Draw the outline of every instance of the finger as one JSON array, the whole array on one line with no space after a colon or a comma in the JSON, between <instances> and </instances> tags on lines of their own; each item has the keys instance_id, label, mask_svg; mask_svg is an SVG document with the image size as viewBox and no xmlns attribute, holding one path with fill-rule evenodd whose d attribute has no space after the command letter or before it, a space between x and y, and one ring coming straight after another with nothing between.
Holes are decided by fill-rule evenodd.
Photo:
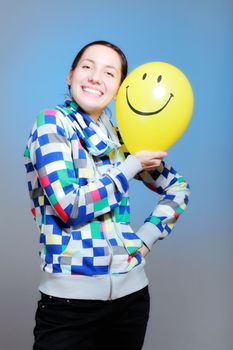
<instances>
[{"instance_id":1,"label":"finger","mask_svg":"<svg viewBox=\"0 0 233 350\"><path fill-rule=\"evenodd\" d=\"M159 151L158 152L154 152L154 154L153 158L157 158L162 159L167 156L167 152Z\"/></svg>"},{"instance_id":2,"label":"finger","mask_svg":"<svg viewBox=\"0 0 233 350\"><path fill-rule=\"evenodd\" d=\"M159 168L158 166L149 166L147 167L142 168L145 170L151 171L155 170Z\"/></svg>"},{"instance_id":3,"label":"finger","mask_svg":"<svg viewBox=\"0 0 233 350\"><path fill-rule=\"evenodd\" d=\"M146 163L145 161L145 166L160 166L161 162L161 159L152 159L148 160Z\"/></svg>"},{"instance_id":4,"label":"finger","mask_svg":"<svg viewBox=\"0 0 233 350\"><path fill-rule=\"evenodd\" d=\"M162 158L166 156L167 156L167 152L163 151L145 151L146 155L150 158Z\"/></svg>"}]
</instances>

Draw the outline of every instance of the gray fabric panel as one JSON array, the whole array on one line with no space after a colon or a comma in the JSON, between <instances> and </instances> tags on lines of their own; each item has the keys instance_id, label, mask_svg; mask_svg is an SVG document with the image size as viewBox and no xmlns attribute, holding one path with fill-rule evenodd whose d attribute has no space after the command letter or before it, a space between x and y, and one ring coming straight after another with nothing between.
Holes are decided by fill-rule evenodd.
<instances>
[{"instance_id":1,"label":"gray fabric panel","mask_svg":"<svg viewBox=\"0 0 233 350\"><path fill-rule=\"evenodd\" d=\"M61 257L61 265L71 265L72 261L72 257Z\"/></svg>"}]
</instances>

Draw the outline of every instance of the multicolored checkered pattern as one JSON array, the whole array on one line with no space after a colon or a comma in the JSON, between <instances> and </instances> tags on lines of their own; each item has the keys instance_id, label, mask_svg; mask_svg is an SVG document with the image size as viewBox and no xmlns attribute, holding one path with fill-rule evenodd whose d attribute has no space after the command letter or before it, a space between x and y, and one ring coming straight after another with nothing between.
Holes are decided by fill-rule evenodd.
<instances>
[{"instance_id":1,"label":"multicolored checkered pattern","mask_svg":"<svg viewBox=\"0 0 233 350\"><path fill-rule=\"evenodd\" d=\"M93 276L111 273L125 273L142 262L137 250L143 243L130 226L130 217L128 191L128 182L125 176L117 167L125 158L123 144L120 152L115 150L119 146L115 140L111 141L99 139L101 134L88 116L83 114L75 103L67 100L64 105L60 105L54 110L46 110L38 115L29 138L25 152L25 164L27 172L28 185L32 206L31 210L39 228L41 248L40 254L43 261L42 268L47 272L60 274ZM160 230L162 239L169 234L179 216L186 206L188 199L188 187L183 178L176 173L174 169L162 163L161 167L155 172L141 172L138 178L161 196L155 210L146 220L154 225ZM121 262L113 264L111 269L112 255Z\"/></svg>"},{"instance_id":2,"label":"multicolored checkered pattern","mask_svg":"<svg viewBox=\"0 0 233 350\"><path fill-rule=\"evenodd\" d=\"M137 177L138 179L143 181L146 186L153 191L160 194L160 198L156 207L150 215L145 221L153 224L159 229L160 233L159 239L163 239L170 234L177 220L180 215L185 209L188 203L189 197L189 186L186 182L184 178L177 173L171 166L165 165L164 160L160 167L153 171L147 172L145 171L140 173Z\"/></svg>"}]
</instances>

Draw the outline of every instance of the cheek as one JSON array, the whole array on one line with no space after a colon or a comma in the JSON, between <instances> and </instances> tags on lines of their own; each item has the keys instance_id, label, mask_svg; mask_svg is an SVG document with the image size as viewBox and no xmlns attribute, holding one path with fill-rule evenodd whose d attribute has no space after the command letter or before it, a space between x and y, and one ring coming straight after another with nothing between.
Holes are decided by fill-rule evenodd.
<instances>
[{"instance_id":1,"label":"cheek","mask_svg":"<svg viewBox=\"0 0 233 350\"><path fill-rule=\"evenodd\" d=\"M83 71L77 70L73 76L72 79L72 83L73 85L77 84L81 84L81 83L86 77L85 73Z\"/></svg>"},{"instance_id":2,"label":"cheek","mask_svg":"<svg viewBox=\"0 0 233 350\"><path fill-rule=\"evenodd\" d=\"M117 82L113 82L115 83L109 84L108 89L109 92L111 92L112 96L115 96L117 93L120 86L121 85Z\"/></svg>"}]
</instances>

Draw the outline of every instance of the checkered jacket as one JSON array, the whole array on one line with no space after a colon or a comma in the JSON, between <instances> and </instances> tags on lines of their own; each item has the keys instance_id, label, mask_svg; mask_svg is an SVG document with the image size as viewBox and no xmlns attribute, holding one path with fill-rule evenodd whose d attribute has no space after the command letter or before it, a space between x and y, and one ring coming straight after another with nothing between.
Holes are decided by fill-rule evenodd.
<instances>
[{"instance_id":1,"label":"checkered jacket","mask_svg":"<svg viewBox=\"0 0 233 350\"><path fill-rule=\"evenodd\" d=\"M143 257L137 252L144 242L150 249L154 242L167 236L171 231L176 221L187 205L189 192L188 186L183 177L178 174L174 169L163 162L157 170L150 172L142 171L136 176L137 180L142 180L148 188L159 194L158 202L155 209L136 233L130 226L130 213L128 192L129 180L119 165L125 162L126 155L123 144L118 150L106 150L100 155L91 155L89 151L91 144L98 148L103 146L91 128L91 123L87 129L75 120L79 107L73 103L66 103L52 110L48 109L40 113L37 117L29 138L25 152L25 164L27 172L28 187L31 200L31 212L38 226L40 233L42 268L46 272L55 274L93 276L109 274L123 274L130 271L142 263Z\"/></svg>"}]
</instances>

